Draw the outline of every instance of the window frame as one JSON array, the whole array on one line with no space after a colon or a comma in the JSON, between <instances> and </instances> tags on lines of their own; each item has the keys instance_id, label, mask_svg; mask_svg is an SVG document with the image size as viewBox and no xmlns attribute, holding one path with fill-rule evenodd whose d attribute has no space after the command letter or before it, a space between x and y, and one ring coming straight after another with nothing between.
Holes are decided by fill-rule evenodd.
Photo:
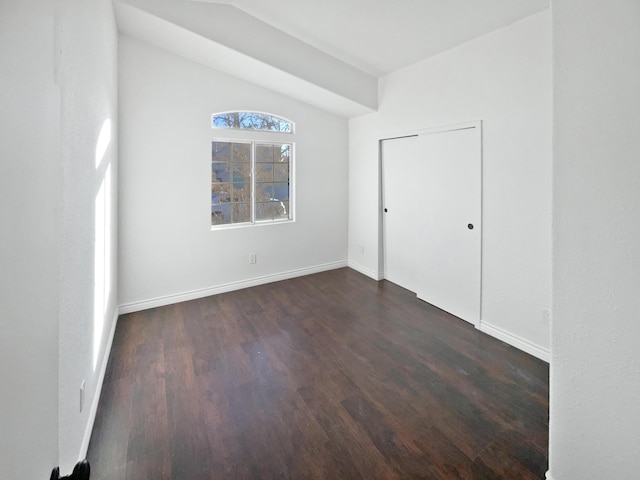
<instances>
[{"instance_id":1,"label":"window frame","mask_svg":"<svg viewBox=\"0 0 640 480\"><path fill-rule=\"evenodd\" d=\"M279 132L260 130L221 128L229 133L235 132L241 135L224 137L212 136L209 145L210 164L213 163L212 150L214 142L225 143L242 143L250 145L251 157L250 162L251 200L249 204L250 212L250 218L248 222L217 224L209 223L212 231L241 228L286 224L295 222L295 171L296 145L289 132ZM258 203L256 199L256 162L256 147L261 144L274 145L290 145L289 174L288 182L289 188L289 208L287 218L260 220L256 220L256 207ZM209 199L212 194L212 182L209 181ZM246 133L251 131L252 135L247 137ZM212 173L212 164L208 172ZM210 200L209 205L213 206Z\"/></svg>"}]
</instances>

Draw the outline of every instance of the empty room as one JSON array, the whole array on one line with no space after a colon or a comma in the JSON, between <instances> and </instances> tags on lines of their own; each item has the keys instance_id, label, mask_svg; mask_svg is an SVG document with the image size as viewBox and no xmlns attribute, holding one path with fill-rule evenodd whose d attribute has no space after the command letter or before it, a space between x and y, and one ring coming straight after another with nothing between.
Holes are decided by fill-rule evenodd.
<instances>
[{"instance_id":1,"label":"empty room","mask_svg":"<svg viewBox=\"0 0 640 480\"><path fill-rule=\"evenodd\" d=\"M640 54L640 8L636 0L589 2L577 0L275 0L1 0L0 5L0 89L4 116L0 126L0 324L0 480L50 478L107 480L164 479L545 479L550 480L635 479L640 468L640 295L640 158Z\"/></svg>"}]
</instances>

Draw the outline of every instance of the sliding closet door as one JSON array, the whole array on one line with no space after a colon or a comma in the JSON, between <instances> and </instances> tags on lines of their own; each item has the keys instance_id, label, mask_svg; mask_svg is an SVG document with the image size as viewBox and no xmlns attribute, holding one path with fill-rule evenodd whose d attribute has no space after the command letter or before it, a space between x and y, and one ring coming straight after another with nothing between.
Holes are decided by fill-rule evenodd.
<instances>
[{"instance_id":1,"label":"sliding closet door","mask_svg":"<svg viewBox=\"0 0 640 480\"><path fill-rule=\"evenodd\" d=\"M418 198L416 174L416 159L418 144L418 136L407 137L381 141L382 157L383 186L384 278L394 283L415 292L417 285L417 277L415 252L417 239L415 229L415 220L419 213L419 201L410 201L411 198Z\"/></svg>"},{"instance_id":2,"label":"sliding closet door","mask_svg":"<svg viewBox=\"0 0 640 480\"><path fill-rule=\"evenodd\" d=\"M422 197L424 208L420 221L417 225L417 235L419 239L418 281L416 291L418 297L475 325L480 323L481 271L481 152L479 127L420 135L418 143L422 158L417 162L418 176L423 180Z\"/></svg>"},{"instance_id":3,"label":"sliding closet door","mask_svg":"<svg viewBox=\"0 0 640 480\"><path fill-rule=\"evenodd\" d=\"M382 141L384 247L385 278L415 292L418 297L475 325L480 323L481 264L481 149L479 124L466 128L426 133L410 137Z\"/></svg>"}]
</instances>

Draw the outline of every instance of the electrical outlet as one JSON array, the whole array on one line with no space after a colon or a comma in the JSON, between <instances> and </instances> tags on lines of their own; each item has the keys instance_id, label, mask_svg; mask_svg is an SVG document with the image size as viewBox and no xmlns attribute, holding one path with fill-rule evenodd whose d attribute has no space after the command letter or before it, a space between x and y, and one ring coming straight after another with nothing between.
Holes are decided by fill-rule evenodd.
<instances>
[{"instance_id":1,"label":"electrical outlet","mask_svg":"<svg viewBox=\"0 0 640 480\"><path fill-rule=\"evenodd\" d=\"M81 384L80 389L79 404L80 412L82 412L84 407L85 393L85 381L84 378Z\"/></svg>"},{"instance_id":2,"label":"electrical outlet","mask_svg":"<svg viewBox=\"0 0 640 480\"><path fill-rule=\"evenodd\" d=\"M542 321L546 326L550 326L551 321L550 317L550 313L549 309L543 309L542 312Z\"/></svg>"},{"instance_id":3,"label":"electrical outlet","mask_svg":"<svg viewBox=\"0 0 640 480\"><path fill-rule=\"evenodd\" d=\"M250 261L249 259L250 264L256 264L257 261L257 257L255 253L251 253L253 254L250 254Z\"/></svg>"}]
</instances>

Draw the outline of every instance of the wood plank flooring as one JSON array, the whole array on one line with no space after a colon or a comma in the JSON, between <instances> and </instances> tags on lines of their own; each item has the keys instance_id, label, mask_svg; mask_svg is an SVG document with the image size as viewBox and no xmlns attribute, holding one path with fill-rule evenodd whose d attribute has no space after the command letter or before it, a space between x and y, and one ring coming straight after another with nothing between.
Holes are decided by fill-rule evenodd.
<instances>
[{"instance_id":1,"label":"wood plank flooring","mask_svg":"<svg viewBox=\"0 0 640 480\"><path fill-rule=\"evenodd\" d=\"M333 479L475 479L542 479L547 468L548 428L548 365L480 332L468 324L416 299L415 295L387 281L377 282L346 268L126 315L119 319L89 449L92 480Z\"/></svg>"}]
</instances>

